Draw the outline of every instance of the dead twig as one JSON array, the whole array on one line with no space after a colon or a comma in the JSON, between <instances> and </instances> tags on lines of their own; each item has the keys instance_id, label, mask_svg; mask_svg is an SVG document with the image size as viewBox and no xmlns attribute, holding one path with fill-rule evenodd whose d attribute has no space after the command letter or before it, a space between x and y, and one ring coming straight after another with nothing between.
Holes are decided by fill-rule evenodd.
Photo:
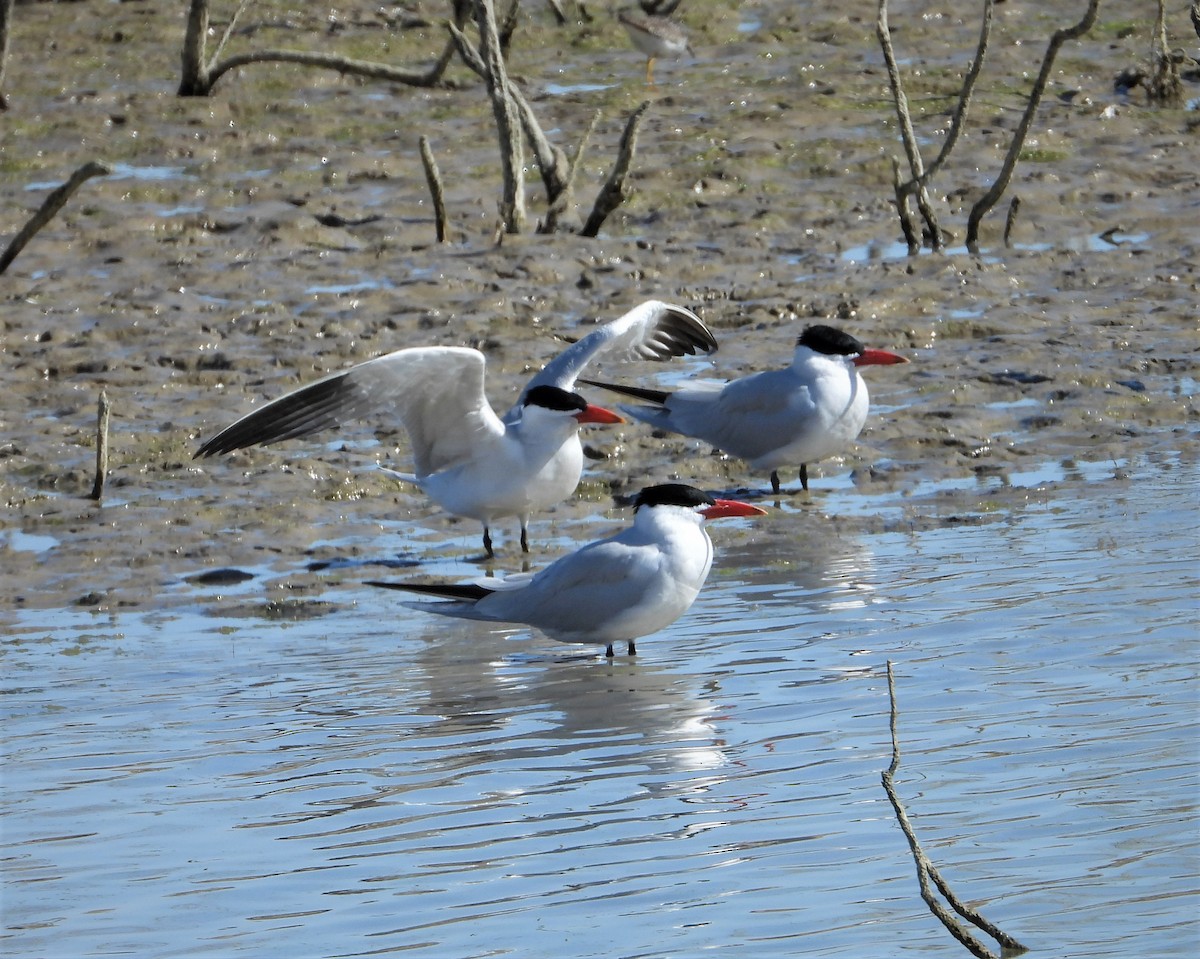
<instances>
[{"instance_id":1,"label":"dead twig","mask_svg":"<svg viewBox=\"0 0 1200 959\"><path fill-rule=\"evenodd\" d=\"M421 136L419 142L421 156L427 181L431 194L435 217L437 243L442 243L446 241L448 234L448 224L443 187L439 171L427 136Z\"/></svg>"},{"instance_id":2,"label":"dead twig","mask_svg":"<svg viewBox=\"0 0 1200 959\"><path fill-rule=\"evenodd\" d=\"M1003 241L1006 248L1011 247L1011 235L1015 226L1017 214L1020 208L1021 201L1019 196L1014 196L1010 202L1006 217L1003 237Z\"/></svg>"},{"instance_id":3,"label":"dead twig","mask_svg":"<svg viewBox=\"0 0 1200 959\"><path fill-rule=\"evenodd\" d=\"M938 155L925 171L923 175L923 183L928 184L944 164L956 144L966 120L974 88L982 69L988 47L993 19L994 0L985 0L981 21L981 27L975 55L965 76L949 131Z\"/></svg>"},{"instance_id":4,"label":"dead twig","mask_svg":"<svg viewBox=\"0 0 1200 959\"><path fill-rule=\"evenodd\" d=\"M1073 26L1057 30L1052 36L1043 58L1041 68L1029 95L1024 113L1014 133L1000 172L990 188L972 207L968 219L966 246L971 253L978 253L978 233L981 220L995 205L1007 189L1024 143L1051 74L1058 52L1064 44L1085 34L1095 24L1100 0L1089 0L1088 7L1082 19Z\"/></svg>"},{"instance_id":5,"label":"dead twig","mask_svg":"<svg viewBox=\"0 0 1200 959\"><path fill-rule=\"evenodd\" d=\"M0 0L0 112L6 110L8 105L5 90L5 79L9 48L10 27L13 4L13 0Z\"/></svg>"},{"instance_id":6,"label":"dead twig","mask_svg":"<svg viewBox=\"0 0 1200 959\"><path fill-rule=\"evenodd\" d=\"M620 142L618 157L606 182L596 199L592 211L579 234L586 237L596 237L606 218L627 199L626 179L636 150L637 135L641 120L649 105L649 101L644 101L631 115L627 123Z\"/></svg>"},{"instance_id":7,"label":"dead twig","mask_svg":"<svg viewBox=\"0 0 1200 959\"><path fill-rule=\"evenodd\" d=\"M573 197L574 180L580 165L585 148L601 116L601 112L597 110L593 114L591 121L582 136L573 156L568 164L565 178L561 183L557 195L551 197L545 221L539 226L538 233L551 234L557 231L566 216L570 213Z\"/></svg>"},{"instance_id":8,"label":"dead twig","mask_svg":"<svg viewBox=\"0 0 1200 959\"><path fill-rule=\"evenodd\" d=\"M915 192L918 206L926 223L933 249L938 252L944 247L944 240L929 198L923 162L918 145L891 40L887 9L887 0L879 0L876 23L876 31L884 56L906 156L912 176L911 187L897 187L898 212L903 223L907 213L907 196ZM916 253L920 248L915 249L907 228L910 254Z\"/></svg>"},{"instance_id":9,"label":"dead twig","mask_svg":"<svg viewBox=\"0 0 1200 959\"><path fill-rule=\"evenodd\" d=\"M887 670L890 705L890 728L892 743L892 757L890 765L881 775L882 783L895 812L897 820L908 841L916 867L921 896L933 914L954 937L979 959L996 959L995 955L969 933L933 893L934 884L954 911L998 942L1009 956L1027 951L1026 947L996 927L957 897L924 852L914 831L904 806L895 789L894 776L899 764L900 754L897 727L898 710L896 701L893 663L888 661Z\"/></svg>"},{"instance_id":10,"label":"dead twig","mask_svg":"<svg viewBox=\"0 0 1200 959\"><path fill-rule=\"evenodd\" d=\"M601 115L596 112L571 157L546 136L528 100L517 85L506 77L507 98L514 104L526 138L535 158L546 191L548 206L546 217L538 226L537 233L549 234L576 227L579 221L572 216L573 226L565 224L574 204L574 182L588 141ZM611 193L616 187L623 187L636 141L636 127L649 103L644 103L630 119L632 130L627 126L613 173L593 208L593 216L601 216L594 224L595 230L626 196L625 192ZM453 24L448 24L449 29L464 63L486 81L489 77L488 68L480 51L462 31ZM588 235L586 225L581 232L584 236Z\"/></svg>"},{"instance_id":11,"label":"dead twig","mask_svg":"<svg viewBox=\"0 0 1200 959\"><path fill-rule=\"evenodd\" d=\"M106 391L102 389L98 401L96 439L96 463L93 487L89 497L97 502L101 500L108 470L109 457L108 440L111 407Z\"/></svg>"},{"instance_id":12,"label":"dead twig","mask_svg":"<svg viewBox=\"0 0 1200 959\"><path fill-rule=\"evenodd\" d=\"M181 81L177 92L179 96L208 96L219 79L230 71L250 64L278 62L336 70L340 73L420 87L431 87L439 84L454 53L453 43L449 41L432 66L425 70L407 70L376 62L357 60L333 54L288 50L266 50L241 53L222 60L218 59L249 0L242 0L217 45L215 54L210 58L206 53L209 18L209 0L191 0L181 56ZM454 0L454 18L460 25L465 21L467 0Z\"/></svg>"},{"instance_id":13,"label":"dead twig","mask_svg":"<svg viewBox=\"0 0 1200 959\"><path fill-rule=\"evenodd\" d=\"M1156 23L1152 41L1151 59L1152 63L1151 75L1147 87L1148 96L1152 102L1172 105L1179 104L1183 98L1183 86L1178 63L1169 47L1166 26L1165 0L1158 0ZM1194 15L1197 8L1193 6L1192 11Z\"/></svg>"},{"instance_id":14,"label":"dead twig","mask_svg":"<svg viewBox=\"0 0 1200 959\"><path fill-rule=\"evenodd\" d=\"M508 79L507 94L514 104L521 121L521 126L532 150L546 191L549 207L546 219L538 227L539 233L555 233L561 228L563 218L571 207L574 174L583 151L583 141L577 149L574 160L568 160L566 153L551 142L544 132L529 102L517 85ZM486 81L488 77L488 69L480 52L463 32L451 24L449 28L464 63Z\"/></svg>"},{"instance_id":15,"label":"dead twig","mask_svg":"<svg viewBox=\"0 0 1200 959\"><path fill-rule=\"evenodd\" d=\"M909 256L916 255L922 247L920 232L916 228L908 202L908 197L901 172L899 157L892 156L893 184L896 203L896 210L907 245Z\"/></svg>"},{"instance_id":16,"label":"dead twig","mask_svg":"<svg viewBox=\"0 0 1200 959\"><path fill-rule=\"evenodd\" d=\"M0 274L3 274L11 263L27 244L59 211L79 187L87 180L93 177L111 174L111 169L104 164L96 161L89 161L74 172L67 182L57 188L48 195L40 207L13 239L0 258Z\"/></svg>"},{"instance_id":17,"label":"dead twig","mask_svg":"<svg viewBox=\"0 0 1200 959\"><path fill-rule=\"evenodd\" d=\"M524 166L524 145L521 127L519 106L511 92L492 0L474 0L474 13L480 36L480 52L488 93L491 100L499 141L503 186L500 210L503 231L517 235L522 232L527 218L523 178Z\"/></svg>"}]
</instances>

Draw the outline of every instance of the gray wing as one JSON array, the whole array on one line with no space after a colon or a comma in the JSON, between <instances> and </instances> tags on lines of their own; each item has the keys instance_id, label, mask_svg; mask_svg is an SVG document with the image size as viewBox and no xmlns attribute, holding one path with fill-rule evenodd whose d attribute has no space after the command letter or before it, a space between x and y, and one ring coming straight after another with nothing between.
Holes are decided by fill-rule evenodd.
<instances>
[{"instance_id":1,"label":"gray wing","mask_svg":"<svg viewBox=\"0 0 1200 959\"><path fill-rule=\"evenodd\" d=\"M310 436L374 413L389 412L400 419L410 435L418 475L426 475L469 456L479 436L503 436L504 428L486 400L484 386L485 359L479 351L458 347L422 347L399 350L325 377L251 412L203 444L194 456L205 457L257 445Z\"/></svg>"},{"instance_id":2,"label":"gray wing","mask_svg":"<svg viewBox=\"0 0 1200 959\"><path fill-rule=\"evenodd\" d=\"M591 625L611 619L616 613L640 605L659 584L656 574L660 560L660 550L625 543L619 535L593 542L543 569L527 580L514 583L515 589L499 588L479 602L481 613L501 621L520 622L535 626L551 635L586 632Z\"/></svg>"},{"instance_id":3,"label":"gray wing","mask_svg":"<svg viewBox=\"0 0 1200 959\"><path fill-rule=\"evenodd\" d=\"M591 360L601 356L617 359L644 359L664 361L681 355L710 354L718 348L716 338L695 313L683 307L655 300L644 302L616 320L601 326L563 351L530 380L513 410L504 418L508 422L520 408L529 390L540 385L550 385L573 392L576 379Z\"/></svg>"},{"instance_id":4,"label":"gray wing","mask_svg":"<svg viewBox=\"0 0 1200 959\"><path fill-rule=\"evenodd\" d=\"M726 452L747 460L753 460L791 442L815 425L817 410L810 391L805 387L798 387L787 369L760 373L733 381L721 387L711 383L698 384L671 394L662 410L649 410L638 418L681 434L701 439Z\"/></svg>"}]
</instances>

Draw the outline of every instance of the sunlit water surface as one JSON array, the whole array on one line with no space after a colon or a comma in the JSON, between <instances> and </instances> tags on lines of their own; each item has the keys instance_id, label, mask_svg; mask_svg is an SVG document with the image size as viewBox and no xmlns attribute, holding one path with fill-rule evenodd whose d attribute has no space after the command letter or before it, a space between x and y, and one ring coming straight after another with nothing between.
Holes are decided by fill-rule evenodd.
<instances>
[{"instance_id":1,"label":"sunlit water surface","mask_svg":"<svg viewBox=\"0 0 1200 959\"><path fill-rule=\"evenodd\" d=\"M709 949L742 956L966 955L922 905L907 847L879 781L890 758L886 661L896 663L902 757L897 781L920 839L958 894L1042 956L1182 956L1197 954L1198 767L1196 647L1197 475L1178 460L1057 478L1051 490L1031 483L1023 504L971 526L805 540L802 509L788 507L759 533L735 523L714 528L718 565L695 608L672 628L641 643L639 657L612 662L519 630L497 630L402 610L390 595L343 583L335 613L298 623L217 618L201 590L191 611L7 613L3 655L3 954L17 956L696 956ZM820 505L830 511L864 501L834 487Z\"/></svg>"}]
</instances>

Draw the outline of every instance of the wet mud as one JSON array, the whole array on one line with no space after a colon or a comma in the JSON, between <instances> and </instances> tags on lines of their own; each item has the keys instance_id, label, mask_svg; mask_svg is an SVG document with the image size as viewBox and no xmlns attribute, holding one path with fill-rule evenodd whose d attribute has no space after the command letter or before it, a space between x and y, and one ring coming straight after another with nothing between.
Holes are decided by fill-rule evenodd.
<instances>
[{"instance_id":1,"label":"wet mud","mask_svg":"<svg viewBox=\"0 0 1200 959\"><path fill-rule=\"evenodd\" d=\"M1002 245L1003 205L985 221L980 255L961 249L968 209L996 174L1051 31L1079 16L1078 4L1002 4L966 134L934 185L951 252L906 257L891 200L891 158L902 153L869 3L848 17L827 4L765 1L754 5L684 4L696 58L659 63L654 88L616 20L597 8L594 21L555 27L548 6L526 2L509 63L556 142L571 152L599 110L575 186L582 218L607 175L628 113L648 99L628 199L594 240L566 234L495 237L500 183L491 110L481 86L459 65L450 88L418 90L285 65L251 66L227 75L208 99L175 97L184 5L83 3L16 7L0 148L0 237L13 236L50 189L92 158L111 164L113 176L89 182L0 278L0 378L5 392L0 440L0 605L12 609L156 607L235 587L225 612L319 616L338 605L319 591L353 563L419 564L424 556L473 556L479 534L371 468L378 458L408 459L403 431L382 419L343 436L194 462L197 444L257 403L339 368L406 345L467 344L488 353L490 397L501 410L562 342L650 297L695 308L722 342L712 359L605 368L620 380L674 384L694 375L730 377L785 363L805 322L832 322L873 346L903 351L911 365L869 371L874 410L856 450L811 468L813 493L784 497L780 519L755 535L820 537L837 528L987 522L1028 492L1001 480L1042 465L1172 458L1196 473L1200 179L1195 110L1157 107L1113 88L1113 77L1149 56L1151 21L1108 9L1088 38L1064 47L1009 193L1022 198L1010 248ZM766 491L767 479L697 443L632 425L587 433L591 463L577 497L532 526L549 554L612 524L615 499L649 482L676 478L718 490ZM422 66L441 45L440 6L426 2L427 27L390 28L369 3L303 12L259 3L230 49L286 46ZM939 147L979 30L974 10L897 3L891 21L927 163ZM905 503L904 520L829 513L821 492L849 476L852 490ZM102 505L91 502L96 402L102 389L113 403L110 479ZM417 142L429 136L446 184L452 241L438 245ZM271 569L267 583L236 584L236 569ZM545 211L534 170L527 179L532 219ZM521 562L506 530L498 568ZM944 480L998 478L986 491Z\"/></svg>"}]
</instances>

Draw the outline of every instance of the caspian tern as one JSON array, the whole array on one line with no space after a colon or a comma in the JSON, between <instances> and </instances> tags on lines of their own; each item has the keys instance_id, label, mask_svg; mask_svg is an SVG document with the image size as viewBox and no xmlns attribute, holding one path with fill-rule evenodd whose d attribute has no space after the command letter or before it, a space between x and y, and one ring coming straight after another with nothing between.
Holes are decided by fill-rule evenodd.
<instances>
[{"instance_id":1,"label":"caspian tern","mask_svg":"<svg viewBox=\"0 0 1200 959\"><path fill-rule=\"evenodd\" d=\"M862 366L907 363L907 358L885 350L867 348L853 336L831 326L817 325L806 328L799 338L790 367L754 374L725 383L702 381L674 393L601 382L580 378L580 382L642 400L654 405L618 407L632 417L665 430L704 440L722 451L749 462L755 469L771 469L772 492L780 493L779 467L799 463L802 489L808 490L807 464L841 452L861 433L870 403L866 384L856 369Z\"/></svg>"},{"instance_id":2,"label":"caspian tern","mask_svg":"<svg viewBox=\"0 0 1200 959\"><path fill-rule=\"evenodd\" d=\"M410 603L410 607L461 618L530 625L562 643L606 643L606 656L613 657L613 642L626 642L629 655L636 654L635 639L668 626L692 605L710 570L714 549L702 521L719 517L763 515L767 511L740 501L716 499L699 490L683 484L664 484L643 489L634 500L634 524L612 537L591 543L559 559L542 570L468 584L427 584L372 581L368 585L448 598L456 602Z\"/></svg>"},{"instance_id":3,"label":"caspian tern","mask_svg":"<svg viewBox=\"0 0 1200 959\"><path fill-rule=\"evenodd\" d=\"M713 352L718 344L703 322L687 308L650 300L572 344L532 378L511 410L501 420L484 394L485 356L477 350L460 347L417 347L398 350L318 380L249 413L200 446L196 458L311 435L373 413L386 412L398 417L409 434L415 463L414 473L385 472L416 485L447 512L477 519L483 524L483 545L489 558L494 555L489 526L500 517L519 516L522 549L528 553L528 522L531 514L560 502L574 491L582 474L583 454L577 428L583 423L623 423L618 414L589 404L571 390L580 372L597 356L665 360L678 355Z\"/></svg>"}]
</instances>

